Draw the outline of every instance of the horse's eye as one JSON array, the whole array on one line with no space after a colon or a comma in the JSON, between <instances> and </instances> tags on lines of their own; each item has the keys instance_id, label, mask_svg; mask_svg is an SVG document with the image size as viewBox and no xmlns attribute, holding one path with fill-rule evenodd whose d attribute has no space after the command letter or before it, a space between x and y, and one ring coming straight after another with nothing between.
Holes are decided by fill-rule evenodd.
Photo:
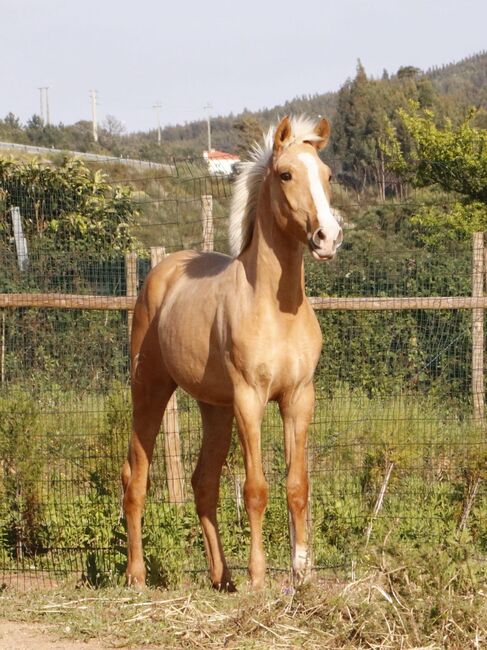
<instances>
[{"instance_id":1,"label":"horse's eye","mask_svg":"<svg viewBox=\"0 0 487 650\"><path fill-rule=\"evenodd\" d=\"M280 174L280 176L281 180L286 181L288 181L292 179L292 174L289 172L284 172Z\"/></svg>"}]
</instances>

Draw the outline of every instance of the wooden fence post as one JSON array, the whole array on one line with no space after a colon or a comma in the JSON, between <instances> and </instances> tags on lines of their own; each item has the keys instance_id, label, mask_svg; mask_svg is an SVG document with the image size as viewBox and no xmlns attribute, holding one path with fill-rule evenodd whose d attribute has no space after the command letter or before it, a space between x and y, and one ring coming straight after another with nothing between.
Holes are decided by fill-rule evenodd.
<instances>
[{"instance_id":1,"label":"wooden fence post","mask_svg":"<svg viewBox=\"0 0 487 650\"><path fill-rule=\"evenodd\" d=\"M137 293L138 278L137 275L137 253L133 252L130 252L125 255L126 291L126 296L132 298L136 297ZM128 334L128 340L130 345L132 327L133 313L133 309L128 309L127 312Z\"/></svg>"},{"instance_id":2,"label":"wooden fence post","mask_svg":"<svg viewBox=\"0 0 487 650\"><path fill-rule=\"evenodd\" d=\"M172 504L182 504L185 500L184 468L181 456L181 446L179 424L177 397L175 392L170 399L166 408L163 418L164 440L166 475L168 489L169 501ZM156 266L165 257L166 252L164 247L151 247L151 267Z\"/></svg>"},{"instance_id":3,"label":"wooden fence post","mask_svg":"<svg viewBox=\"0 0 487 650\"><path fill-rule=\"evenodd\" d=\"M159 246L154 246L150 248L151 264L151 268L153 268L162 261L162 260L166 255L166 251L165 247Z\"/></svg>"},{"instance_id":4,"label":"wooden fence post","mask_svg":"<svg viewBox=\"0 0 487 650\"><path fill-rule=\"evenodd\" d=\"M472 310L472 387L473 413L474 421L479 424L483 422L485 409L484 378L484 308L475 306ZM476 232L473 236L472 277L472 298L483 298L484 258L484 234Z\"/></svg>"},{"instance_id":5,"label":"wooden fence post","mask_svg":"<svg viewBox=\"0 0 487 650\"><path fill-rule=\"evenodd\" d=\"M213 199L212 195L201 195L201 213L203 237L202 251L214 251L214 235L213 212Z\"/></svg>"},{"instance_id":6,"label":"wooden fence post","mask_svg":"<svg viewBox=\"0 0 487 650\"><path fill-rule=\"evenodd\" d=\"M308 500L306 517L307 533L308 534L307 543L306 574L311 574L312 567L315 567L315 558L313 542L314 541L313 526L313 512L312 508L313 504L312 485L312 474L311 472L313 459L312 456L312 448L308 441L306 450L307 462L308 495Z\"/></svg>"},{"instance_id":7,"label":"wooden fence post","mask_svg":"<svg viewBox=\"0 0 487 650\"><path fill-rule=\"evenodd\" d=\"M5 364L6 342L5 344L6 338L6 328L5 324L6 320L5 315L5 310L3 309L1 310L2 318L1 336L0 371L1 380L2 387L5 382Z\"/></svg>"},{"instance_id":8,"label":"wooden fence post","mask_svg":"<svg viewBox=\"0 0 487 650\"><path fill-rule=\"evenodd\" d=\"M21 214L19 207L11 207L11 216L14 239L17 253L18 266L21 271L26 271L28 264L28 256L27 241L23 231Z\"/></svg>"}]
</instances>

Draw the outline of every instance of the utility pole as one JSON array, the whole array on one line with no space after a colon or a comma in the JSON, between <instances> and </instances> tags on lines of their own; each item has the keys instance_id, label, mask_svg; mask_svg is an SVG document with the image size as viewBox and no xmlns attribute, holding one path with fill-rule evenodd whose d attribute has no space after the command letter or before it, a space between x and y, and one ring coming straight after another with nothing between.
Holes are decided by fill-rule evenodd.
<instances>
[{"instance_id":1,"label":"utility pole","mask_svg":"<svg viewBox=\"0 0 487 650\"><path fill-rule=\"evenodd\" d=\"M45 86L38 88L40 92L40 115L41 121L43 125L50 125L50 119L49 100L48 93L49 87Z\"/></svg>"},{"instance_id":2,"label":"utility pole","mask_svg":"<svg viewBox=\"0 0 487 650\"><path fill-rule=\"evenodd\" d=\"M160 111L162 107L162 106L161 102L157 102L153 107L156 111L157 121L157 141L159 146L161 146L161 140L162 142L161 133Z\"/></svg>"},{"instance_id":3,"label":"utility pole","mask_svg":"<svg viewBox=\"0 0 487 650\"><path fill-rule=\"evenodd\" d=\"M43 94L44 87L39 87L38 89L40 93L40 118L43 125L44 123L44 92Z\"/></svg>"},{"instance_id":4,"label":"utility pole","mask_svg":"<svg viewBox=\"0 0 487 650\"><path fill-rule=\"evenodd\" d=\"M46 114L46 125L49 126L50 124L50 112L49 101L48 90L49 92L49 87L44 87L45 93Z\"/></svg>"},{"instance_id":5,"label":"utility pole","mask_svg":"<svg viewBox=\"0 0 487 650\"><path fill-rule=\"evenodd\" d=\"M96 144L98 141L98 137L97 118L96 114L97 100L97 90L91 90L90 92L92 109L92 113L93 135L93 139Z\"/></svg>"},{"instance_id":6,"label":"utility pole","mask_svg":"<svg viewBox=\"0 0 487 650\"><path fill-rule=\"evenodd\" d=\"M212 149L211 142L211 127L210 110L212 109L212 105L208 102L207 103L204 107L205 110L208 110L207 120L208 140L208 153L210 153Z\"/></svg>"}]
</instances>

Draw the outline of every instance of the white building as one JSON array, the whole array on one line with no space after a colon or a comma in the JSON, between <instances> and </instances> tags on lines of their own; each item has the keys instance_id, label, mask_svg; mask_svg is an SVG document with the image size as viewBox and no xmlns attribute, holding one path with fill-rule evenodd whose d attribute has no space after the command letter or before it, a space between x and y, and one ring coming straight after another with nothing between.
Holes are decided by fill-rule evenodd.
<instances>
[{"instance_id":1,"label":"white building","mask_svg":"<svg viewBox=\"0 0 487 650\"><path fill-rule=\"evenodd\" d=\"M230 176L234 171L234 165L240 161L239 156L212 149L211 151L204 151L203 156L208 166L210 175Z\"/></svg>"}]
</instances>

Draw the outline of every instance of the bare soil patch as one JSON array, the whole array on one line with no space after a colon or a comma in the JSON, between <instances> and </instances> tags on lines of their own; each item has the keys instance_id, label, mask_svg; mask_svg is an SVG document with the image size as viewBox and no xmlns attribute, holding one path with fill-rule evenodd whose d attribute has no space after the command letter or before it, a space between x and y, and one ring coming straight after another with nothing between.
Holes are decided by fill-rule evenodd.
<instances>
[{"instance_id":1,"label":"bare soil patch","mask_svg":"<svg viewBox=\"0 0 487 650\"><path fill-rule=\"evenodd\" d=\"M37 623L29 623L5 621L0 621L0 650L104 650L110 647L97 641L90 641L86 642L67 639L56 638L60 625L45 625Z\"/></svg>"}]
</instances>

